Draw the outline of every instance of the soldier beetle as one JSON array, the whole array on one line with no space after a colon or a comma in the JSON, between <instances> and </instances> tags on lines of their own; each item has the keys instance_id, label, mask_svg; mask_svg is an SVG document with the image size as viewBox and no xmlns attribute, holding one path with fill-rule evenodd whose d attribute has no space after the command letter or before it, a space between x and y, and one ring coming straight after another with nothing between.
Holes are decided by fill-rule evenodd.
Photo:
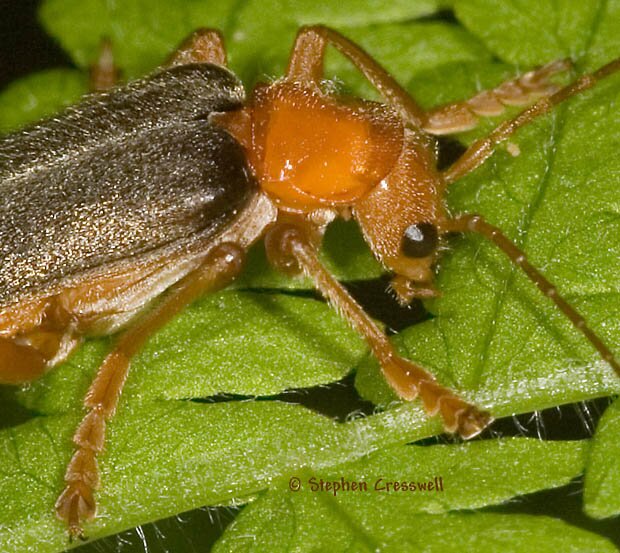
<instances>
[{"instance_id":1,"label":"soldier beetle","mask_svg":"<svg viewBox=\"0 0 620 553\"><path fill-rule=\"evenodd\" d=\"M620 365L606 345L510 240L478 215L449 216L445 204L446 187L480 166L514 131L620 69L620 58L560 89L551 79L570 65L559 60L462 101L425 112L372 57L337 31L318 25L299 30L285 77L270 84L259 84L247 100L241 83L227 68L223 39L217 31L199 30L191 36L160 71L140 80L92 95L58 116L3 138L0 144L1 209L0 226L0 382L17 384L32 381L65 359L84 337L122 332L100 367L84 401L86 413L74 436L75 452L65 473L66 486L55 506L72 537L82 537L82 522L96 516L95 490L99 487L97 456L104 448L106 424L115 412L132 358L151 335L198 296L226 287L241 272L248 247L263 238L270 263L286 273L308 275L319 291L367 342L391 387L405 400L420 399L429 415L440 415L446 430L470 439L492 422L492 415L460 398L421 367L398 355L382 330L320 262L317 252L327 225L337 217L354 217L374 255L393 276L391 286L402 303L434 295L433 268L446 233L477 232L497 245L568 318L619 375ZM322 88L324 52L328 44L336 48L358 68L383 97L384 103L335 96ZM481 117L500 114L506 105L530 105L524 111L472 145L446 170L437 169L435 136L474 128ZM97 79L106 88L115 77L107 57ZM164 299L154 302L167 289Z\"/></svg>"}]
</instances>

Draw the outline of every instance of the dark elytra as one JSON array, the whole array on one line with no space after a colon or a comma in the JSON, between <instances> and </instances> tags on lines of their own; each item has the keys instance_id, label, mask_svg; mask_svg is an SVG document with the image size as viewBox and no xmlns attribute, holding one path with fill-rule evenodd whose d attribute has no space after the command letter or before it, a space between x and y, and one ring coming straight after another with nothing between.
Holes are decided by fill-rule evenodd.
<instances>
[{"instance_id":1,"label":"dark elytra","mask_svg":"<svg viewBox=\"0 0 620 553\"><path fill-rule=\"evenodd\" d=\"M30 295L82 280L91 272L121 264L129 266L139 260L163 258L221 230L245 204L255 187L241 148L226 132L208 123L205 119L210 112L237 109L245 99L244 87L235 76L224 68L206 64L191 64L171 68L106 93L91 97L57 117L3 138L0 145L0 306L20 300Z\"/></svg>"}]
</instances>

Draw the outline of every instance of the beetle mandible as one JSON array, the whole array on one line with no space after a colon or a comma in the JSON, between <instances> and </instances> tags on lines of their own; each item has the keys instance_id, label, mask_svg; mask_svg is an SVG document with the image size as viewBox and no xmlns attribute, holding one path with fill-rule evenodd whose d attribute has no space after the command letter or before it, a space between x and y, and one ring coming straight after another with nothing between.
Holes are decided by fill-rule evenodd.
<instances>
[{"instance_id":1,"label":"beetle mandible","mask_svg":"<svg viewBox=\"0 0 620 553\"><path fill-rule=\"evenodd\" d=\"M151 335L198 296L225 287L241 272L246 250L263 237L269 261L286 273L308 275L324 298L366 339L392 389L404 400L420 398L429 415L440 414L446 430L468 438L479 434L493 418L441 385L424 369L398 355L382 330L321 264L317 252L327 225L337 217L354 217L374 255L393 276L391 286L402 303L434 295L433 270L444 235L453 232L477 232L495 243L567 316L619 375L620 366L610 351L567 302L502 232L476 215L448 216L444 201L447 186L481 165L517 129L620 68L620 58L560 89L550 78L570 67L567 61L554 62L464 101L425 112L373 58L338 32L320 25L299 30L285 77L271 84L259 84L246 102L243 86L227 68L223 37L215 30L199 30L188 39L162 69L149 77L91 96L59 116L3 138L0 144L0 245L3 261L0 271L0 383L29 383L66 358L83 337L123 331L103 362L83 402L87 412L73 437L76 449L65 474L66 486L55 505L58 516L67 523L71 537L82 537L82 522L96 516L95 490L99 485L97 457L104 447L105 427L116 409L132 358ZM322 90L324 49L334 46L358 68L383 97L385 104L355 99L344 100ZM526 109L471 146L444 172L437 169L435 136L473 128L481 117L498 114L507 105L529 105ZM153 300L167 289L166 297L152 307Z\"/></svg>"}]
</instances>

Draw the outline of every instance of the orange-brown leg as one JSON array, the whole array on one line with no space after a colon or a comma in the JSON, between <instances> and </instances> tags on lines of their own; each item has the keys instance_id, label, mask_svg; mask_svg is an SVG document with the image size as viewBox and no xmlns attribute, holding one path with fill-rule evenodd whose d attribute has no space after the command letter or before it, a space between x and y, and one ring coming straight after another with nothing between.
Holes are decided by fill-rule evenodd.
<instances>
[{"instance_id":1,"label":"orange-brown leg","mask_svg":"<svg viewBox=\"0 0 620 553\"><path fill-rule=\"evenodd\" d=\"M211 63L223 66L227 66L227 57L223 37L219 31L208 29L198 29L185 39L179 47L170 57L163 67L169 67L193 63ZM99 56L96 63L90 67L89 88L93 91L104 91L110 89L118 83L120 75L119 67L115 66L112 42L106 36L101 42Z\"/></svg>"},{"instance_id":2,"label":"orange-brown leg","mask_svg":"<svg viewBox=\"0 0 620 553\"><path fill-rule=\"evenodd\" d=\"M548 96L559 90L560 86L554 83L550 79L557 74L571 68L571 60L565 59L550 63L536 70L530 71L519 77L505 82L493 89L483 91L465 101L443 105L426 112L423 128L426 132L436 135L444 135L469 130L477 126L481 117L490 117L502 114L508 106L524 106L541 97Z\"/></svg>"},{"instance_id":3,"label":"orange-brown leg","mask_svg":"<svg viewBox=\"0 0 620 553\"><path fill-rule=\"evenodd\" d=\"M0 384L20 384L34 381L44 373L47 367L48 359L37 349L29 345L24 345L16 343L14 339L4 338L0 338Z\"/></svg>"},{"instance_id":4,"label":"orange-brown leg","mask_svg":"<svg viewBox=\"0 0 620 553\"><path fill-rule=\"evenodd\" d=\"M105 91L115 86L119 80L120 73L118 67L115 65L112 44L109 38L102 38L100 46L99 56L95 64L90 67L89 85L90 91Z\"/></svg>"},{"instance_id":5,"label":"orange-brown leg","mask_svg":"<svg viewBox=\"0 0 620 553\"><path fill-rule=\"evenodd\" d=\"M56 503L56 511L59 518L67 523L71 537L83 538L82 521L93 519L96 513L94 493L99 484L97 456L104 448L106 423L114 415L128 371L131 359L141 348L148 338L179 312L184 307L205 293L220 289L228 284L240 273L245 256L244 250L230 243L225 243L215 247L207 256L201 266L181 280L161 303L121 336L115 346L102 363L84 401L87 413L76 431L73 440L77 448L66 470L65 478L66 486Z\"/></svg>"},{"instance_id":6,"label":"orange-brown leg","mask_svg":"<svg viewBox=\"0 0 620 553\"><path fill-rule=\"evenodd\" d=\"M0 384L20 384L34 381L41 376L51 367L63 361L81 340L74 331L73 324L61 307L57 305L54 298L48 298L29 306L23 306L19 312L5 313L4 324L6 325L3 329L6 335L0 338ZM20 331L11 333L12 323L21 323Z\"/></svg>"},{"instance_id":7,"label":"orange-brown leg","mask_svg":"<svg viewBox=\"0 0 620 553\"><path fill-rule=\"evenodd\" d=\"M446 183L452 183L474 170L492 155L497 145L508 138L521 127L531 122L538 117L548 112L562 102L592 87L600 80L620 70L620 58L617 58L594 72L584 75L572 83L549 96L543 98L530 107L526 109L512 119L502 123L485 138L475 141L455 163L442 173Z\"/></svg>"},{"instance_id":8,"label":"orange-brown leg","mask_svg":"<svg viewBox=\"0 0 620 553\"><path fill-rule=\"evenodd\" d=\"M211 29L198 29L185 39L178 49L172 54L165 65L170 66L183 65L193 63L210 63L222 66L227 66L227 56L223 36L219 31Z\"/></svg>"},{"instance_id":9,"label":"orange-brown leg","mask_svg":"<svg viewBox=\"0 0 620 553\"><path fill-rule=\"evenodd\" d=\"M266 245L269 257L276 267L289 271L295 267L302 271L313 280L318 290L367 342L379 362L384 375L387 381L400 397L406 400L421 399L426 410L430 415L441 414L445 429L450 432L458 432L463 438L470 438L481 432L492 420L491 416L463 400L437 382L434 377L420 367L398 355L386 336L345 289L322 265L317 255L316 249L303 227L286 223L281 223L272 229L266 237Z\"/></svg>"},{"instance_id":10,"label":"orange-brown leg","mask_svg":"<svg viewBox=\"0 0 620 553\"><path fill-rule=\"evenodd\" d=\"M405 120L418 129L424 120L425 116L424 112L407 92L381 65L359 46L336 31L327 27L319 25L315 25L301 28L297 35L290 58L286 79L302 82L306 84L314 83L318 86L323 76L323 65L326 45L330 44L350 60L364 75L368 80L381 94L387 103L394 107Z\"/></svg>"}]
</instances>

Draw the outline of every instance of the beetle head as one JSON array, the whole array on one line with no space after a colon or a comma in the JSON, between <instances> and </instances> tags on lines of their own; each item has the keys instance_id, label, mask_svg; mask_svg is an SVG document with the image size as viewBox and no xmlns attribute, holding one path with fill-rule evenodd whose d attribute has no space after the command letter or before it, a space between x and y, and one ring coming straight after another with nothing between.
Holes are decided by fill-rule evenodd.
<instances>
[{"instance_id":1,"label":"beetle head","mask_svg":"<svg viewBox=\"0 0 620 553\"><path fill-rule=\"evenodd\" d=\"M416 290L431 288L433 277L433 265L436 260L440 241L440 228L445 215L442 199L443 184L435 171L427 149L417 148L414 142L409 141L393 170L375 187L354 206L354 214L373 253L386 268L394 273L392 287L401 303L408 303L417 295Z\"/></svg>"}]
</instances>

